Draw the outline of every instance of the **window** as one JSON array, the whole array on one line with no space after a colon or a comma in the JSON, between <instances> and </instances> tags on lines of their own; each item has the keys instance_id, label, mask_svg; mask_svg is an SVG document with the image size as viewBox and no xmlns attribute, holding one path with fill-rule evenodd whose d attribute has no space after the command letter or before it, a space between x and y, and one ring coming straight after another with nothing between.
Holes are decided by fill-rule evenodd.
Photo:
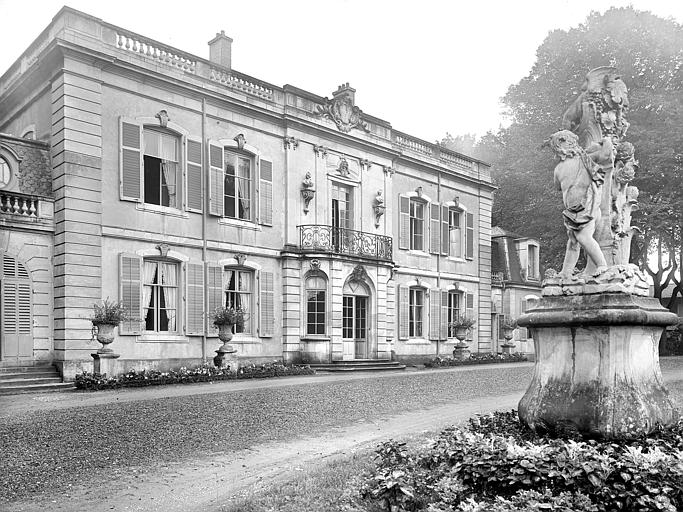
<instances>
[{"instance_id":1,"label":"window","mask_svg":"<svg viewBox=\"0 0 683 512\"><path fill-rule=\"evenodd\" d=\"M449 291L448 294L447 315L448 323L449 324L457 320L461 315L461 309L462 305L461 300L461 293L456 291ZM448 336L451 337L455 334L449 330Z\"/></svg>"},{"instance_id":2,"label":"window","mask_svg":"<svg viewBox=\"0 0 683 512\"><path fill-rule=\"evenodd\" d=\"M253 328L252 308L253 300L253 288L254 276L253 272L249 270L233 269L225 269L225 306L229 308L242 309L245 314L244 324L242 326L234 325L234 332L238 333L253 334Z\"/></svg>"},{"instance_id":3,"label":"window","mask_svg":"<svg viewBox=\"0 0 683 512\"><path fill-rule=\"evenodd\" d=\"M528 250L527 275L529 279L539 279L538 251L538 247L534 245L528 245Z\"/></svg>"},{"instance_id":4,"label":"window","mask_svg":"<svg viewBox=\"0 0 683 512\"><path fill-rule=\"evenodd\" d=\"M253 216L252 210L253 198L253 164L252 159L248 156L226 150L224 155L225 161L224 188L224 217L246 220L252 220Z\"/></svg>"},{"instance_id":5,"label":"window","mask_svg":"<svg viewBox=\"0 0 683 512\"><path fill-rule=\"evenodd\" d=\"M410 199L410 249L420 251L424 250L424 214L425 204L422 202Z\"/></svg>"},{"instance_id":6,"label":"window","mask_svg":"<svg viewBox=\"0 0 683 512\"><path fill-rule=\"evenodd\" d=\"M506 316L502 314L498 316L498 339L501 340L505 340L504 331L504 327Z\"/></svg>"},{"instance_id":7,"label":"window","mask_svg":"<svg viewBox=\"0 0 683 512\"><path fill-rule=\"evenodd\" d=\"M450 208L448 211L448 238L449 236L448 255L454 257L462 257L462 234L463 232L461 224L461 212L458 210Z\"/></svg>"},{"instance_id":8,"label":"window","mask_svg":"<svg viewBox=\"0 0 683 512\"><path fill-rule=\"evenodd\" d=\"M3 188L9 185L11 178L11 170L8 162L4 158L0 157L0 188Z\"/></svg>"},{"instance_id":9,"label":"window","mask_svg":"<svg viewBox=\"0 0 683 512\"><path fill-rule=\"evenodd\" d=\"M143 269L143 316L146 331L155 332L178 332L177 317L178 291L178 266L175 262L159 260L144 260Z\"/></svg>"},{"instance_id":10,"label":"window","mask_svg":"<svg viewBox=\"0 0 683 512\"><path fill-rule=\"evenodd\" d=\"M143 135L143 195L145 203L177 208L177 189L179 161L179 141L177 137L171 134L157 130L145 128Z\"/></svg>"},{"instance_id":11,"label":"window","mask_svg":"<svg viewBox=\"0 0 683 512\"><path fill-rule=\"evenodd\" d=\"M423 337L424 299L424 290L420 288L410 288L409 293L409 337Z\"/></svg>"},{"instance_id":12,"label":"window","mask_svg":"<svg viewBox=\"0 0 683 512\"><path fill-rule=\"evenodd\" d=\"M306 281L306 310L307 314L306 331L306 335L324 335L326 332L326 295L327 283L325 278L321 276L311 276Z\"/></svg>"}]
</instances>

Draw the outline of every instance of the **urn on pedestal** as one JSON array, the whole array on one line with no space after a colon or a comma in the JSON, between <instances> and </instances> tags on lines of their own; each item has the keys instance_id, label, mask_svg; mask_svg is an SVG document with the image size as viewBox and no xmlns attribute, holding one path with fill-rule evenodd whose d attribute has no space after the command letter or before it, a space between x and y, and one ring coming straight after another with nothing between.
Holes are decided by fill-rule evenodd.
<instances>
[{"instance_id":1,"label":"urn on pedestal","mask_svg":"<svg viewBox=\"0 0 683 512\"><path fill-rule=\"evenodd\" d=\"M245 315L244 311L240 308L226 307L219 307L214 310L212 317L213 319L213 325L219 329L218 336L222 344L216 351L216 355L213 360L216 367L228 367L233 371L237 371L238 366L237 349L229 343L233 337L233 329L236 324L239 328L244 325Z\"/></svg>"},{"instance_id":2,"label":"urn on pedestal","mask_svg":"<svg viewBox=\"0 0 683 512\"><path fill-rule=\"evenodd\" d=\"M465 341L467 334L473 327L476 323L475 319L463 315L459 317L454 321L449 323L449 330L458 340L453 349L453 358L460 360L464 360L470 358L470 352L468 343Z\"/></svg>"}]
</instances>

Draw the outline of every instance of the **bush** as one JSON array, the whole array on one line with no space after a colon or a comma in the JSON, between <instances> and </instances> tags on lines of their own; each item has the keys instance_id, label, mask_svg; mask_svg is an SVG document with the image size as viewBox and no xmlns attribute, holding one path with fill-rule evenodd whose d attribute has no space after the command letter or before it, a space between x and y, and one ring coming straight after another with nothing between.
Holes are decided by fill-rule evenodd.
<instances>
[{"instance_id":1,"label":"bush","mask_svg":"<svg viewBox=\"0 0 683 512\"><path fill-rule=\"evenodd\" d=\"M527 357L523 353L505 354L481 353L473 353L468 359L462 360L455 359L451 357L437 357L426 363L425 364L426 367L434 368L456 366L479 364L515 362L527 361Z\"/></svg>"},{"instance_id":2,"label":"bush","mask_svg":"<svg viewBox=\"0 0 683 512\"><path fill-rule=\"evenodd\" d=\"M131 319L126 310L122 302L110 302L108 297L101 304L93 304L93 313L89 319L95 327L96 326L102 324L118 325L122 321Z\"/></svg>"},{"instance_id":3,"label":"bush","mask_svg":"<svg viewBox=\"0 0 683 512\"><path fill-rule=\"evenodd\" d=\"M310 375L316 372L308 366L288 365L276 361L276 362L257 365L252 364L239 368L238 372L233 372L228 368L217 368L207 363L192 369L183 368L163 372L155 370L131 370L120 376L114 377L86 372L76 375L75 384L77 389L90 390L98 390L171 384L182 384L198 382L206 382L226 380L273 377L299 375Z\"/></svg>"},{"instance_id":4,"label":"bush","mask_svg":"<svg viewBox=\"0 0 683 512\"><path fill-rule=\"evenodd\" d=\"M536 436L522 425L516 411L472 418L467 428L451 428L444 430L427 451L409 454L393 441L381 445L377 451L379 461L375 475L364 486L362 493L367 499L380 501L380 507L390 510L425 510L430 512L528 511L536 510L565 511L579 510L600 512L613 510L644 511L657 510L673 512L683 509L683 419L673 429L661 430L648 437L618 442L579 441L568 439L553 439Z\"/></svg>"}]
</instances>

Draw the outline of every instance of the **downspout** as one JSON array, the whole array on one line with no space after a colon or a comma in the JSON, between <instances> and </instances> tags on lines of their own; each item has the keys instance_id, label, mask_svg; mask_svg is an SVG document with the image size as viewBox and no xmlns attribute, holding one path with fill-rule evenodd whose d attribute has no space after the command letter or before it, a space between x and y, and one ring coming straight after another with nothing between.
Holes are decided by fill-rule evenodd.
<instances>
[{"instance_id":1,"label":"downspout","mask_svg":"<svg viewBox=\"0 0 683 512\"><path fill-rule=\"evenodd\" d=\"M204 327L202 337L202 359L205 363L207 359L207 351L208 315L207 311L209 302L208 286L207 249L206 226L206 221L208 213L208 180L207 178L209 170L208 163L209 147L206 141L206 98L202 98L202 125L201 129L202 143L206 148L204 155L201 176L201 189L203 193L202 232L202 255L204 282L204 302L205 306L204 311Z\"/></svg>"}]
</instances>

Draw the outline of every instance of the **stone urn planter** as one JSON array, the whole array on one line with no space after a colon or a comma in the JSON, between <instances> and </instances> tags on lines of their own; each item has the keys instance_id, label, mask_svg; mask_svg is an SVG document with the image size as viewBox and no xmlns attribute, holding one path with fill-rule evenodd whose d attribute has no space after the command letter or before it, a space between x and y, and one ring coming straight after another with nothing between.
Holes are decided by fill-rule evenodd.
<instances>
[{"instance_id":1,"label":"stone urn planter","mask_svg":"<svg viewBox=\"0 0 683 512\"><path fill-rule=\"evenodd\" d=\"M97 331L96 336L97 341L102 344L102 347L98 349L97 354L104 354L113 353L113 350L109 346L114 340L114 331L118 324L105 323L95 324L95 326Z\"/></svg>"},{"instance_id":2,"label":"stone urn planter","mask_svg":"<svg viewBox=\"0 0 683 512\"><path fill-rule=\"evenodd\" d=\"M512 341L514 333L515 327L511 325L504 325L503 328L503 336L505 340L505 343L501 344L503 354L511 354L516 345Z\"/></svg>"},{"instance_id":3,"label":"stone urn planter","mask_svg":"<svg viewBox=\"0 0 683 512\"><path fill-rule=\"evenodd\" d=\"M467 360L470 356L469 344L465 342L468 332L474 324L474 321L466 318L462 318L448 325L458 341L455 345L453 351L453 357L458 360Z\"/></svg>"},{"instance_id":4,"label":"stone urn planter","mask_svg":"<svg viewBox=\"0 0 683 512\"><path fill-rule=\"evenodd\" d=\"M222 306L215 309L212 316L214 326L218 328L218 336L222 344L216 351L216 355L213 360L216 367L225 368L229 367L231 371L237 371L239 365L237 354L237 349L229 343L233 337L233 331L234 325L242 326L246 315L243 310L239 308L227 307Z\"/></svg>"},{"instance_id":5,"label":"stone urn planter","mask_svg":"<svg viewBox=\"0 0 683 512\"><path fill-rule=\"evenodd\" d=\"M114 332L116 328L122 321L133 320L130 316L121 302L110 302L108 298L100 304L93 304L93 313L89 319L92 323L92 328L93 338L103 345L96 352L91 354L93 358L93 371L97 374L114 374L116 369L113 361L121 356L115 353L109 346L113 341L115 337Z\"/></svg>"}]
</instances>

